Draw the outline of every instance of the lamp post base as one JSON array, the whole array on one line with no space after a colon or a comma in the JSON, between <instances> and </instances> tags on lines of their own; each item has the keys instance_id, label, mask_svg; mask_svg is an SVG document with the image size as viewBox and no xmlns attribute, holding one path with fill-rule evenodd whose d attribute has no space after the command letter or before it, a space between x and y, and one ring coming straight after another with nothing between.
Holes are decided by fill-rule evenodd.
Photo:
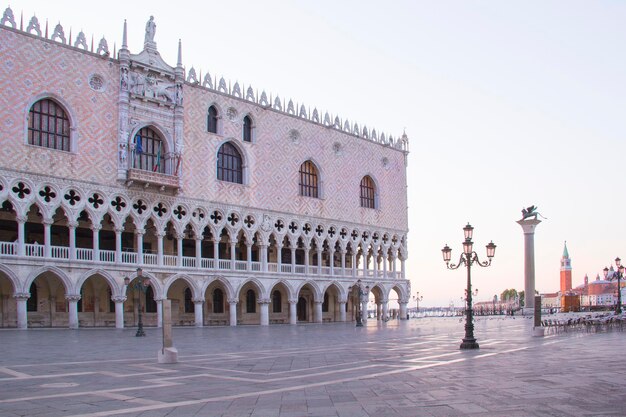
<instances>
[{"instance_id":1,"label":"lamp post base","mask_svg":"<svg viewBox=\"0 0 626 417\"><path fill-rule=\"evenodd\" d=\"M464 338L462 344L460 345L460 349L479 349L479 344L475 341L477 340L473 338L467 339L469 338Z\"/></svg>"},{"instance_id":2,"label":"lamp post base","mask_svg":"<svg viewBox=\"0 0 626 417\"><path fill-rule=\"evenodd\" d=\"M142 337L146 336L144 331L143 328L144 327L139 327L137 331L135 336L138 337Z\"/></svg>"}]
</instances>

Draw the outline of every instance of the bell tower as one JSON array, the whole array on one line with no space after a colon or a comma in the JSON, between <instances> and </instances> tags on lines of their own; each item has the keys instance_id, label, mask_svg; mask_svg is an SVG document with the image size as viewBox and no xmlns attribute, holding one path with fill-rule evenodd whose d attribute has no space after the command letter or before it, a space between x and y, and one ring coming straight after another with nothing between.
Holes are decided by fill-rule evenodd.
<instances>
[{"instance_id":1,"label":"bell tower","mask_svg":"<svg viewBox=\"0 0 626 417\"><path fill-rule=\"evenodd\" d=\"M565 241L563 253L561 260L560 275L560 290L561 294L564 294L572 289L572 276L571 259L570 259L566 243Z\"/></svg>"}]
</instances>

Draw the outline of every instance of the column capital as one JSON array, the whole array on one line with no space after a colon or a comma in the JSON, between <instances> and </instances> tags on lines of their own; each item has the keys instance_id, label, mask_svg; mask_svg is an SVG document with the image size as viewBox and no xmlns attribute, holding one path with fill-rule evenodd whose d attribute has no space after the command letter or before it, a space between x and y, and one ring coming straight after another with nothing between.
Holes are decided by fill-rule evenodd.
<instances>
[{"instance_id":1,"label":"column capital","mask_svg":"<svg viewBox=\"0 0 626 417\"><path fill-rule=\"evenodd\" d=\"M125 296L112 296L111 299L113 301L116 303L122 303L126 301L127 299L127 297Z\"/></svg>"},{"instance_id":2,"label":"column capital","mask_svg":"<svg viewBox=\"0 0 626 417\"><path fill-rule=\"evenodd\" d=\"M270 304L271 300L269 299L262 299L260 298L256 301L260 304Z\"/></svg>"},{"instance_id":3,"label":"column capital","mask_svg":"<svg viewBox=\"0 0 626 417\"><path fill-rule=\"evenodd\" d=\"M204 303L205 301L205 299L203 298L193 298L192 300L195 304Z\"/></svg>"},{"instance_id":4,"label":"column capital","mask_svg":"<svg viewBox=\"0 0 626 417\"><path fill-rule=\"evenodd\" d=\"M44 218L42 221L43 224L47 226L51 226L54 222L54 219L50 218ZM71 221L68 221L68 227L69 225ZM78 222L73 222L77 224L78 226Z\"/></svg>"},{"instance_id":5,"label":"column capital","mask_svg":"<svg viewBox=\"0 0 626 417\"><path fill-rule=\"evenodd\" d=\"M13 298L17 300L26 300L30 298L30 293L26 292L27 293L15 293L13 294Z\"/></svg>"},{"instance_id":6,"label":"column capital","mask_svg":"<svg viewBox=\"0 0 626 417\"><path fill-rule=\"evenodd\" d=\"M166 234L166 232L162 230L157 230L156 229L155 234L157 238L161 238L162 239Z\"/></svg>"},{"instance_id":7,"label":"column capital","mask_svg":"<svg viewBox=\"0 0 626 417\"><path fill-rule=\"evenodd\" d=\"M314 300L314 304L323 304L323 301L318 300Z\"/></svg>"},{"instance_id":8,"label":"column capital","mask_svg":"<svg viewBox=\"0 0 626 417\"><path fill-rule=\"evenodd\" d=\"M134 229L136 230L134 231L136 235L141 235L142 237L145 233L145 229L141 229L137 228L138 229Z\"/></svg>"},{"instance_id":9,"label":"column capital","mask_svg":"<svg viewBox=\"0 0 626 417\"><path fill-rule=\"evenodd\" d=\"M290 304L297 304L298 302L298 300L296 299L289 299L288 302Z\"/></svg>"},{"instance_id":10,"label":"column capital","mask_svg":"<svg viewBox=\"0 0 626 417\"><path fill-rule=\"evenodd\" d=\"M68 228L73 229L77 228L79 224L78 221L73 220L69 220L67 223Z\"/></svg>"},{"instance_id":11,"label":"column capital","mask_svg":"<svg viewBox=\"0 0 626 417\"><path fill-rule=\"evenodd\" d=\"M65 295L65 299L70 302L74 301L75 302L79 301L81 299L81 295L79 294L67 294L69 295Z\"/></svg>"},{"instance_id":12,"label":"column capital","mask_svg":"<svg viewBox=\"0 0 626 417\"><path fill-rule=\"evenodd\" d=\"M17 215L15 218L18 223L26 223L28 218L28 216L24 215Z\"/></svg>"},{"instance_id":13,"label":"column capital","mask_svg":"<svg viewBox=\"0 0 626 417\"><path fill-rule=\"evenodd\" d=\"M102 225L98 223L96 223L91 225L91 230L95 232L98 231L100 231L102 229Z\"/></svg>"},{"instance_id":14,"label":"column capital","mask_svg":"<svg viewBox=\"0 0 626 417\"><path fill-rule=\"evenodd\" d=\"M516 222L522 227L524 234L534 234L535 229L537 225L541 223L541 220L529 219L525 219L527 220L520 220Z\"/></svg>"},{"instance_id":15,"label":"column capital","mask_svg":"<svg viewBox=\"0 0 626 417\"><path fill-rule=\"evenodd\" d=\"M229 304L237 304L239 303L239 299L237 298L231 298L227 299L227 301Z\"/></svg>"}]
</instances>

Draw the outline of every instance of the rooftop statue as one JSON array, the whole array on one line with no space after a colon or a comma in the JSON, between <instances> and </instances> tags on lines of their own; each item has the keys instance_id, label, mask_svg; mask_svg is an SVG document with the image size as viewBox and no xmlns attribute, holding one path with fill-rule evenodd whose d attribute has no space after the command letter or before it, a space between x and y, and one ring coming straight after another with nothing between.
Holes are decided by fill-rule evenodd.
<instances>
[{"instance_id":1,"label":"rooftop statue","mask_svg":"<svg viewBox=\"0 0 626 417\"><path fill-rule=\"evenodd\" d=\"M149 20L146 24L145 33L145 38L144 43L154 43L154 38L156 30L156 25L154 21L154 17L152 16L151 15Z\"/></svg>"},{"instance_id":2,"label":"rooftop statue","mask_svg":"<svg viewBox=\"0 0 626 417\"><path fill-rule=\"evenodd\" d=\"M548 219L543 216L537 211L538 207L534 205L522 209L522 216L523 214L522 220L525 220L529 218L534 217L534 220L537 220L538 215L539 216L545 219Z\"/></svg>"}]
</instances>

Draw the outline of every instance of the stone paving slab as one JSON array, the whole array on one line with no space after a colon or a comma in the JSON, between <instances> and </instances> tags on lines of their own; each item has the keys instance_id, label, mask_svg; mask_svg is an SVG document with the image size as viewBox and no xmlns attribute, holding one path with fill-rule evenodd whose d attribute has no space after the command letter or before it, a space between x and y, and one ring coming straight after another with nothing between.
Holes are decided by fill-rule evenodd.
<instances>
[{"instance_id":1,"label":"stone paving slab","mask_svg":"<svg viewBox=\"0 0 626 417\"><path fill-rule=\"evenodd\" d=\"M623 364L623 347L626 340L626 332L618 331L552 333L540 338L532 337L529 318L477 318L475 333L481 349L463 352L459 348L465 324L457 318L419 319L383 323L370 320L365 327L357 328L350 323L202 328L174 328L174 345L179 349L179 363L158 365L155 354L161 345L161 330L148 328L146 338L135 338L135 329L66 329L0 330L0 416L252 416L257 417L356 416L626 416L626 368Z\"/></svg>"}]
</instances>

